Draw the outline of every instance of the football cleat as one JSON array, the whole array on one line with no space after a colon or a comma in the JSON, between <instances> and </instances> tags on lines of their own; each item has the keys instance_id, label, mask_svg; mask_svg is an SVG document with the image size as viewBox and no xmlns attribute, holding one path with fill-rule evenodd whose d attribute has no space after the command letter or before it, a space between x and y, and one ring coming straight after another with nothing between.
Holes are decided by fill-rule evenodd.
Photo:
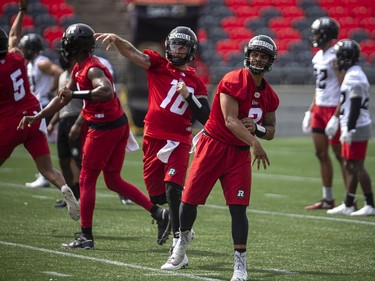
<instances>
[{"instance_id":1,"label":"football cleat","mask_svg":"<svg viewBox=\"0 0 375 281\"><path fill-rule=\"evenodd\" d=\"M158 233L157 242L159 245L163 245L169 237L171 230L171 226L169 216L169 210L160 208L159 209L156 214L152 215L155 220L157 220L158 229ZM154 223L154 220L151 222Z\"/></svg>"},{"instance_id":2,"label":"football cleat","mask_svg":"<svg viewBox=\"0 0 375 281\"><path fill-rule=\"evenodd\" d=\"M171 262L173 266L178 266L183 267L180 265L184 262L186 255L186 251L189 244L194 238L195 235L194 230L188 230L184 231L180 231L179 235L179 239L174 247L171 257Z\"/></svg>"},{"instance_id":3,"label":"football cleat","mask_svg":"<svg viewBox=\"0 0 375 281\"><path fill-rule=\"evenodd\" d=\"M29 188L36 188L45 187L49 187L49 181L43 176L40 173L36 175L37 177L37 179L33 182L29 183L25 183L25 186Z\"/></svg>"},{"instance_id":4,"label":"football cleat","mask_svg":"<svg viewBox=\"0 0 375 281\"><path fill-rule=\"evenodd\" d=\"M180 264L174 265L173 262L172 255L170 255L167 261L164 265L161 266L161 270L176 270L180 269L185 268L188 266L188 258L185 253L183 260L179 263Z\"/></svg>"},{"instance_id":5,"label":"football cleat","mask_svg":"<svg viewBox=\"0 0 375 281\"><path fill-rule=\"evenodd\" d=\"M335 202L334 200L330 201L326 200L327 199L322 199L322 200L312 205L307 206L303 209L308 210L312 210L327 209L331 209L335 207Z\"/></svg>"},{"instance_id":6,"label":"football cleat","mask_svg":"<svg viewBox=\"0 0 375 281\"><path fill-rule=\"evenodd\" d=\"M347 207L345 203L342 203L342 204L332 209L328 210L327 209L327 214L338 215L351 215L355 210L355 206Z\"/></svg>"},{"instance_id":7,"label":"football cleat","mask_svg":"<svg viewBox=\"0 0 375 281\"><path fill-rule=\"evenodd\" d=\"M63 248L70 249L93 249L94 247L94 243L93 239L88 239L81 235L81 236L74 240L74 241L68 243L64 243L60 246Z\"/></svg>"},{"instance_id":8,"label":"football cleat","mask_svg":"<svg viewBox=\"0 0 375 281\"><path fill-rule=\"evenodd\" d=\"M134 204L132 203L134 202L129 199L119 194L119 196L120 200L123 205L129 205Z\"/></svg>"},{"instance_id":9,"label":"football cleat","mask_svg":"<svg viewBox=\"0 0 375 281\"><path fill-rule=\"evenodd\" d=\"M58 208L63 208L67 207L67 205L65 201L63 200L57 200L55 204L55 207Z\"/></svg>"},{"instance_id":10,"label":"football cleat","mask_svg":"<svg viewBox=\"0 0 375 281\"><path fill-rule=\"evenodd\" d=\"M246 252L241 253L237 251L235 251L234 260L234 270L233 275L230 281L247 281L246 261Z\"/></svg>"},{"instance_id":11,"label":"football cleat","mask_svg":"<svg viewBox=\"0 0 375 281\"><path fill-rule=\"evenodd\" d=\"M64 197L64 201L66 202L68 210L68 212L70 216L73 220L79 220L80 216L80 208L79 203L75 197L71 189L66 185L65 185L61 188L61 192L62 192Z\"/></svg>"},{"instance_id":12,"label":"football cleat","mask_svg":"<svg viewBox=\"0 0 375 281\"><path fill-rule=\"evenodd\" d=\"M365 206L359 210L351 213L350 215L353 216L374 216L375 214L375 208L369 205L365 204Z\"/></svg>"}]
</instances>

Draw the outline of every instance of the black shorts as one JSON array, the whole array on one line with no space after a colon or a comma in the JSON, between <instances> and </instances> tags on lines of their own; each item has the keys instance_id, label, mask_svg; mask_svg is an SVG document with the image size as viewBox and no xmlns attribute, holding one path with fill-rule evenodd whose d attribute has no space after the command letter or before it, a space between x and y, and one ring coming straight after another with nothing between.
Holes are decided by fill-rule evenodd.
<instances>
[{"instance_id":1,"label":"black shorts","mask_svg":"<svg viewBox=\"0 0 375 281\"><path fill-rule=\"evenodd\" d=\"M60 119L59 124L58 131L57 144L58 158L73 158L77 163L81 163L82 149L82 141L81 137L74 140L69 139L69 133L71 128L78 117L78 115L74 116L70 116L65 118Z\"/></svg>"}]
</instances>

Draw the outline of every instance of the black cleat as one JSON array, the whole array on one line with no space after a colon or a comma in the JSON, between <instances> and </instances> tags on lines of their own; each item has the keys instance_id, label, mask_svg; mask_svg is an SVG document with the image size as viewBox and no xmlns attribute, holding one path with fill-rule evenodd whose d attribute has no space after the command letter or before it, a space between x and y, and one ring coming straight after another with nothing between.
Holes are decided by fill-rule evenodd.
<instances>
[{"instance_id":1,"label":"black cleat","mask_svg":"<svg viewBox=\"0 0 375 281\"><path fill-rule=\"evenodd\" d=\"M65 201L63 200L57 200L55 204L55 207L58 208L63 208L67 207L67 205Z\"/></svg>"},{"instance_id":2,"label":"black cleat","mask_svg":"<svg viewBox=\"0 0 375 281\"><path fill-rule=\"evenodd\" d=\"M156 220L157 220L158 229L158 233L157 242L159 245L163 245L167 240L169 237L171 230L171 226L169 218L169 210L167 209L161 209L159 216Z\"/></svg>"}]
</instances>

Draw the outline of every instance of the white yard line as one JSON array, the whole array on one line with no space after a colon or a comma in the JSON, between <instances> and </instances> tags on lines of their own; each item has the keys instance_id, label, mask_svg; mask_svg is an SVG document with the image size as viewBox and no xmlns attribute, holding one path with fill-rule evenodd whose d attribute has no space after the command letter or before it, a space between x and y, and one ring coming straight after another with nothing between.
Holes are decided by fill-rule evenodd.
<instances>
[{"instance_id":1,"label":"white yard line","mask_svg":"<svg viewBox=\"0 0 375 281\"><path fill-rule=\"evenodd\" d=\"M169 275L188 278L189 279L207 281L221 281L221 279L217 279L205 277L197 275L183 273L179 271L167 271L138 265L129 263L125 263L111 260L81 255L65 252L58 251L42 248L21 244L8 242L4 241L0 241L0 245L15 247L35 251L52 254L70 257L76 258L93 261L93 262L97 262L123 267L135 269L145 271L150 271L159 274Z\"/></svg>"}]
</instances>

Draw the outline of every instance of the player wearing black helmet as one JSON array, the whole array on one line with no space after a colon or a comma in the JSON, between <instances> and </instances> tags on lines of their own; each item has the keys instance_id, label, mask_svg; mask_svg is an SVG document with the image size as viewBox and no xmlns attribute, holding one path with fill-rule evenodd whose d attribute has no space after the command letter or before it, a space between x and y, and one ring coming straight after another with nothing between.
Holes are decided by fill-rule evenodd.
<instances>
[{"instance_id":1,"label":"player wearing black helmet","mask_svg":"<svg viewBox=\"0 0 375 281\"><path fill-rule=\"evenodd\" d=\"M369 101L370 95L369 91L370 85L366 76L361 67L357 65L360 55L360 46L355 40L345 39L336 43L334 47L334 52L337 58L337 66L339 71L343 73L344 77L340 87L341 93L340 116L341 135L340 140L342 144L342 148L341 153L344 160L344 165L347 178L347 184L346 188L347 192L344 203L331 210L327 210L327 214L338 215L365 216L375 215L374 201L370 176L365 167L365 161L368 142L371 137L371 126L372 122L369 110ZM358 183L360 184L364 195L365 203L364 207L356 211L355 204L355 196Z\"/></svg>"},{"instance_id":2,"label":"player wearing black helmet","mask_svg":"<svg viewBox=\"0 0 375 281\"><path fill-rule=\"evenodd\" d=\"M129 42L114 34L96 34L97 40L102 39L104 43L108 43L107 49L114 45L122 55L146 70L148 79L149 97L148 111L145 118L145 127L143 143L144 177L145 184L152 202L160 204L168 203L173 234L172 249L177 241L179 230L179 207L189 161L189 154L192 138L192 117L204 124L208 118L209 108L207 97L207 91L203 82L194 69L188 65L194 58L198 48L198 42L195 33L189 28L185 26L178 26L171 31L165 41L165 57L150 49L146 49L142 53ZM158 233L157 241L161 246L167 239L170 232ZM178 269L187 265L189 258L185 257L184 261L178 265ZM168 264L162 266L162 269L167 269Z\"/></svg>"},{"instance_id":3,"label":"player wearing black helmet","mask_svg":"<svg viewBox=\"0 0 375 281\"><path fill-rule=\"evenodd\" d=\"M57 89L59 76L63 71L60 66L54 63L47 57L42 54L44 47L44 40L39 34L33 33L28 33L22 37L19 43L19 47L28 61L27 66L27 72L31 90L44 108L47 105ZM39 173L35 181L26 183L25 185L30 188L45 187L49 187L49 182ZM51 118L46 118L46 123L48 124ZM55 141L53 138L51 141Z\"/></svg>"},{"instance_id":4,"label":"player wearing black helmet","mask_svg":"<svg viewBox=\"0 0 375 281\"><path fill-rule=\"evenodd\" d=\"M341 155L341 147L338 133L334 134L327 129L333 125L338 127L339 123L337 118L334 114L339 104L340 92L340 74L334 69L333 62L336 58L333 49L334 40L338 38L339 30L339 25L335 19L328 17L322 17L315 20L311 26L311 36L309 39L312 46L321 48L315 55L312 60L314 73L316 80L315 95L313 100L305 114L302 124L302 130L306 133L311 133L315 149L315 153L320 165L320 171L322 183L322 199L316 203L305 207L306 210L327 209L332 209L335 205L332 186L333 184L333 166L329 152L330 145L340 166L345 183L344 172Z\"/></svg>"},{"instance_id":5,"label":"player wearing black helmet","mask_svg":"<svg viewBox=\"0 0 375 281\"><path fill-rule=\"evenodd\" d=\"M246 259L246 251L248 235L248 222L246 211L250 201L251 187L251 160L250 146L253 153L253 161L259 169L261 164L265 169L270 163L267 155L258 139L272 140L274 138L276 121L275 112L279 105L279 100L277 94L263 77L266 72L271 70L271 66L277 56L277 46L269 36L259 35L250 39L244 50L245 56L245 68L234 70L224 75L217 88L213 102L211 112L196 146L196 152L188 174L180 208L180 230L179 239L168 262L169 266L167 269L178 269L180 264L184 262L187 248L193 236L192 228L197 216L197 205L204 205L216 182L220 180L224 195L231 217L231 229L234 252L234 265L232 281L247 280Z\"/></svg>"},{"instance_id":6,"label":"player wearing black helmet","mask_svg":"<svg viewBox=\"0 0 375 281\"><path fill-rule=\"evenodd\" d=\"M81 114L89 127L82 150L84 156L80 173L81 235L73 242L61 244L65 248L80 248L91 249L95 246L92 231L93 218L95 203L95 189L98 176L102 172L107 187L131 200L150 212L152 217L157 220L158 224L166 228L169 222L168 211L154 204L136 187L130 183L123 180L120 175L125 157L125 152L129 137L129 127L128 120L115 91L112 76L108 68L103 65L98 58L91 55L95 41L93 37L94 33L93 29L85 24L79 23L67 27L62 39L62 52L74 66L68 84L58 91L58 95L41 112L34 116L25 116L22 120L19 127L24 128L42 118L54 114L74 99L84 100L84 105Z\"/></svg>"}]
</instances>

